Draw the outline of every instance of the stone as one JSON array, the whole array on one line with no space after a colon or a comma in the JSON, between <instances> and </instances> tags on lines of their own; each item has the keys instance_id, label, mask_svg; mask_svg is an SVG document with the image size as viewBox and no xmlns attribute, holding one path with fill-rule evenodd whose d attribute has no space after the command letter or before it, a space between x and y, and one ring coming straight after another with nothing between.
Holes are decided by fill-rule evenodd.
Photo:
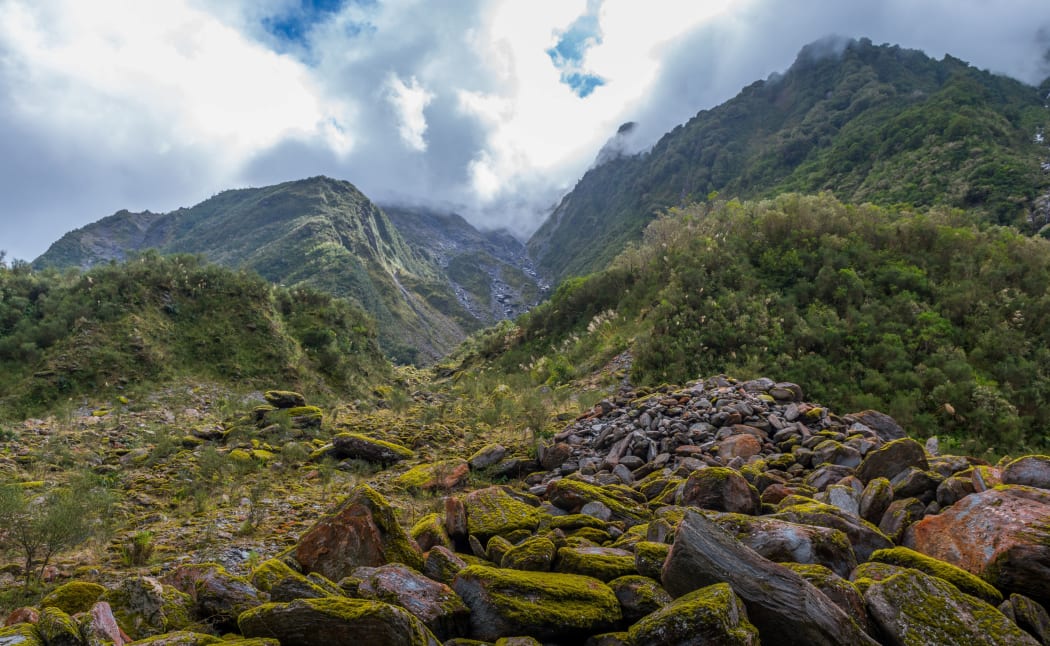
<instances>
[{"instance_id":1,"label":"stone","mask_svg":"<svg viewBox=\"0 0 1050 646\"><path fill-rule=\"evenodd\" d=\"M906 434L903 428L890 416L880 412L872 410L866 410L845 416L846 420L852 423L858 423L863 425L870 429L882 440L887 442L900 439L905 438Z\"/></svg>"},{"instance_id":2,"label":"stone","mask_svg":"<svg viewBox=\"0 0 1050 646\"><path fill-rule=\"evenodd\" d=\"M971 646L975 644L1002 645L1038 645L1036 641L991 605L964 593L948 582L914 569L900 569L897 573L869 584L864 595L872 620L888 644L901 645L918 643L948 646Z\"/></svg>"},{"instance_id":3,"label":"stone","mask_svg":"<svg viewBox=\"0 0 1050 646\"><path fill-rule=\"evenodd\" d=\"M212 635L194 632L188 631L176 631L132 642L126 646L211 646L224 644L223 640ZM238 640L238 646L256 646L255 642L263 640ZM281 646L274 640L265 640L275 646Z\"/></svg>"},{"instance_id":4,"label":"stone","mask_svg":"<svg viewBox=\"0 0 1050 646\"><path fill-rule=\"evenodd\" d=\"M34 624L22 622L13 624L0 629L0 645L5 646L46 646Z\"/></svg>"},{"instance_id":5,"label":"stone","mask_svg":"<svg viewBox=\"0 0 1050 646\"><path fill-rule=\"evenodd\" d=\"M1003 592L1023 594L1044 605L1050 602L1050 500L1043 502L1028 496L1027 488L1019 485L1004 485L994 489L969 495L937 515L927 517L909 527L904 536L903 545L976 574ZM1043 492L1032 488L1029 492Z\"/></svg>"},{"instance_id":6,"label":"stone","mask_svg":"<svg viewBox=\"0 0 1050 646\"><path fill-rule=\"evenodd\" d=\"M331 589L309 578L291 567L281 559L273 558L260 563L252 572L248 580L257 590L269 594L269 600L276 602L285 602L300 598L318 598L342 593L340 591Z\"/></svg>"},{"instance_id":7,"label":"stone","mask_svg":"<svg viewBox=\"0 0 1050 646\"><path fill-rule=\"evenodd\" d=\"M529 572L473 565L459 572L452 586L471 611L471 637L486 641L517 635L528 635L540 640L581 643L588 636L610 630L622 617L617 597L607 585L596 579L572 574Z\"/></svg>"},{"instance_id":8,"label":"stone","mask_svg":"<svg viewBox=\"0 0 1050 646\"><path fill-rule=\"evenodd\" d=\"M230 573L217 563L201 563L181 565L164 579L176 588L187 594L193 601L195 618L222 632L236 629L237 618L241 613L268 601L247 579Z\"/></svg>"},{"instance_id":9,"label":"stone","mask_svg":"<svg viewBox=\"0 0 1050 646\"><path fill-rule=\"evenodd\" d=\"M467 461L460 459L452 459L418 465L410 469L398 477L395 481L398 485L408 490L429 492L436 491L450 491L466 484L470 471Z\"/></svg>"},{"instance_id":10,"label":"stone","mask_svg":"<svg viewBox=\"0 0 1050 646\"><path fill-rule=\"evenodd\" d=\"M936 494L936 502L943 508L949 507L965 497L975 492L972 478L959 476L951 476L942 481L938 486Z\"/></svg>"},{"instance_id":11,"label":"stone","mask_svg":"<svg viewBox=\"0 0 1050 646\"><path fill-rule=\"evenodd\" d=\"M1011 595L998 609L1012 619L1017 625L1043 645L1050 644L1050 615L1045 608L1030 598L1015 593Z\"/></svg>"},{"instance_id":12,"label":"stone","mask_svg":"<svg viewBox=\"0 0 1050 646\"><path fill-rule=\"evenodd\" d=\"M758 491L739 472L723 467L710 467L692 472L687 479L676 498L676 504L720 511L753 515L759 511L761 504Z\"/></svg>"},{"instance_id":13,"label":"stone","mask_svg":"<svg viewBox=\"0 0 1050 646\"><path fill-rule=\"evenodd\" d=\"M451 549L453 547L451 539L446 530L443 517L436 513L429 513L415 523L408 533L414 539L421 550L425 552L436 546L440 545Z\"/></svg>"},{"instance_id":14,"label":"stone","mask_svg":"<svg viewBox=\"0 0 1050 646\"><path fill-rule=\"evenodd\" d=\"M739 433L726 438L718 442L717 447L717 455L722 459L727 462L732 459L738 457L746 459L761 453L762 449L762 444L761 440L753 435L745 433Z\"/></svg>"},{"instance_id":15,"label":"stone","mask_svg":"<svg viewBox=\"0 0 1050 646\"><path fill-rule=\"evenodd\" d=\"M122 646L131 641L121 629L108 603L104 601L99 601L92 605L91 609L80 617L80 632L86 646Z\"/></svg>"},{"instance_id":16,"label":"stone","mask_svg":"<svg viewBox=\"0 0 1050 646\"><path fill-rule=\"evenodd\" d=\"M925 513L925 506L918 498L907 498L894 501L886 510L879 524L879 530L893 542L898 542L909 525L921 519Z\"/></svg>"},{"instance_id":17,"label":"stone","mask_svg":"<svg viewBox=\"0 0 1050 646\"><path fill-rule=\"evenodd\" d=\"M632 525L648 522L651 514L645 505L631 497L626 488L605 487L567 478L563 478L549 483L547 493L548 499L553 505L570 513L577 513L587 502L600 502L610 509L612 519Z\"/></svg>"},{"instance_id":18,"label":"stone","mask_svg":"<svg viewBox=\"0 0 1050 646\"><path fill-rule=\"evenodd\" d=\"M670 544L645 541L640 541L634 545L635 561L635 567L638 574L660 581L663 565L670 550Z\"/></svg>"},{"instance_id":19,"label":"stone","mask_svg":"<svg viewBox=\"0 0 1050 646\"><path fill-rule=\"evenodd\" d=\"M326 452L332 457L338 460L351 459L357 459L384 464L390 464L415 457L414 452L400 444L368 437L357 433L340 433L333 437L331 448Z\"/></svg>"},{"instance_id":20,"label":"stone","mask_svg":"<svg viewBox=\"0 0 1050 646\"><path fill-rule=\"evenodd\" d=\"M868 621L865 603L862 595L857 586L845 578L841 577L822 565L816 564L805 564L788 562L782 564L809 582L858 623L859 627L867 633L871 633Z\"/></svg>"},{"instance_id":21,"label":"stone","mask_svg":"<svg viewBox=\"0 0 1050 646\"><path fill-rule=\"evenodd\" d=\"M722 582L728 583L744 602L749 618L762 634L774 636L783 644L817 645L850 644L875 646L875 642L836 605L815 587L797 574L764 558L738 541L714 522L696 511L688 510L678 528L673 545L662 570L662 584L675 598L697 589Z\"/></svg>"},{"instance_id":22,"label":"stone","mask_svg":"<svg viewBox=\"0 0 1050 646\"><path fill-rule=\"evenodd\" d=\"M619 601L625 623L632 623L643 617L660 609L673 601L672 597L660 586L659 582L649 577L638 575L628 575L614 579L608 583Z\"/></svg>"},{"instance_id":23,"label":"stone","mask_svg":"<svg viewBox=\"0 0 1050 646\"><path fill-rule=\"evenodd\" d=\"M692 591L638 621L628 631L631 643L650 646L676 646L688 644L716 644L726 646L756 646L760 643L758 630L749 622L745 606L727 583L718 583Z\"/></svg>"},{"instance_id":24,"label":"stone","mask_svg":"<svg viewBox=\"0 0 1050 646\"><path fill-rule=\"evenodd\" d=\"M555 544L548 538L544 536L535 536L523 541L506 552L499 565L504 568L532 571L550 571L557 552Z\"/></svg>"},{"instance_id":25,"label":"stone","mask_svg":"<svg viewBox=\"0 0 1050 646\"><path fill-rule=\"evenodd\" d=\"M929 466L923 446L911 438L904 438L889 442L878 448L869 452L856 470L856 475L866 484L877 477L884 477L892 481L895 476L912 466L924 471L928 470Z\"/></svg>"},{"instance_id":26,"label":"stone","mask_svg":"<svg viewBox=\"0 0 1050 646\"><path fill-rule=\"evenodd\" d=\"M166 585L152 577L137 577L131 576L123 580L117 588L108 591L100 598L106 602L106 611L115 615L121 626L134 638L142 638L185 628L193 622L193 601L191 597L170 585Z\"/></svg>"},{"instance_id":27,"label":"stone","mask_svg":"<svg viewBox=\"0 0 1050 646\"><path fill-rule=\"evenodd\" d=\"M99 600L106 591L105 587L96 583L81 581L71 581L56 588L43 597L40 603L41 608L50 607L56 607L70 615L88 611L95 602Z\"/></svg>"},{"instance_id":28,"label":"stone","mask_svg":"<svg viewBox=\"0 0 1050 646\"><path fill-rule=\"evenodd\" d=\"M465 635L469 627L469 609L448 585L434 581L400 564L389 564L375 568L359 568L351 575L360 581L357 588L357 597L381 601L402 607L424 622L437 638L442 640Z\"/></svg>"},{"instance_id":29,"label":"stone","mask_svg":"<svg viewBox=\"0 0 1050 646\"><path fill-rule=\"evenodd\" d=\"M878 523L894 498L894 494L892 486L887 478L879 477L869 481L861 494L858 509L859 515L870 523Z\"/></svg>"},{"instance_id":30,"label":"stone","mask_svg":"<svg viewBox=\"0 0 1050 646\"><path fill-rule=\"evenodd\" d=\"M935 472L914 467L909 467L895 476L891 481L895 497L899 499L912 497L920 499L925 504L935 499L937 489L944 478Z\"/></svg>"},{"instance_id":31,"label":"stone","mask_svg":"<svg viewBox=\"0 0 1050 646\"><path fill-rule=\"evenodd\" d=\"M486 469L494 465L504 458L507 452L506 448L500 444L490 444L480 449L468 458L468 463L471 469L477 471Z\"/></svg>"},{"instance_id":32,"label":"stone","mask_svg":"<svg viewBox=\"0 0 1050 646\"><path fill-rule=\"evenodd\" d=\"M279 639L281 646L364 646L440 646L440 643L423 622L402 608L379 601L331 597L320 599L303 599L285 603L268 603L243 613L238 620L240 631L245 637L266 637Z\"/></svg>"},{"instance_id":33,"label":"stone","mask_svg":"<svg viewBox=\"0 0 1050 646\"><path fill-rule=\"evenodd\" d=\"M424 562L423 574L433 580L450 585L458 573L468 565L465 560L455 553L444 547L438 546L427 552Z\"/></svg>"},{"instance_id":34,"label":"stone","mask_svg":"<svg viewBox=\"0 0 1050 646\"><path fill-rule=\"evenodd\" d=\"M768 517L754 517L738 514L712 514L708 516L743 544L765 558L775 562L792 562L802 564L821 564L842 577L846 577L857 565L856 557L846 535L840 530L796 523Z\"/></svg>"},{"instance_id":35,"label":"stone","mask_svg":"<svg viewBox=\"0 0 1050 646\"><path fill-rule=\"evenodd\" d=\"M549 446L543 447L540 457L540 464L543 469L550 471L556 469L566 462L572 456L573 450L569 444L561 442Z\"/></svg>"},{"instance_id":36,"label":"stone","mask_svg":"<svg viewBox=\"0 0 1050 646\"><path fill-rule=\"evenodd\" d=\"M1014 460L1006 465L1002 471L1002 484L1024 485L1045 489L1050 489L1050 456L1044 455L1029 455Z\"/></svg>"},{"instance_id":37,"label":"stone","mask_svg":"<svg viewBox=\"0 0 1050 646\"><path fill-rule=\"evenodd\" d=\"M859 562L866 561L874 550L892 547L893 543L875 526L861 518L849 515L836 507L817 502L810 499L803 499L798 503L785 506L775 513L766 517L773 518L800 524L837 529L845 534ZM785 503L791 499L785 499Z\"/></svg>"},{"instance_id":38,"label":"stone","mask_svg":"<svg viewBox=\"0 0 1050 646\"><path fill-rule=\"evenodd\" d=\"M878 551L872 554L871 561L875 562L916 569L949 582L961 591L981 599L987 603L994 605L1000 604L1003 600L1002 594L995 588L975 575L955 566L905 547L896 547Z\"/></svg>"},{"instance_id":39,"label":"stone","mask_svg":"<svg viewBox=\"0 0 1050 646\"><path fill-rule=\"evenodd\" d=\"M6 618L4 622L4 626L12 626L21 623L26 623L35 624L39 621L40 613L36 608L30 607L20 607L12 611Z\"/></svg>"},{"instance_id":40,"label":"stone","mask_svg":"<svg viewBox=\"0 0 1050 646\"><path fill-rule=\"evenodd\" d=\"M559 572L583 575L595 578L606 582L619 577L631 574L637 574L634 554L628 551L610 547L590 546L584 546L574 547L568 546L558 549L555 570Z\"/></svg>"},{"instance_id":41,"label":"stone","mask_svg":"<svg viewBox=\"0 0 1050 646\"><path fill-rule=\"evenodd\" d=\"M283 409L306 406L306 399L302 394L292 391L270 390L265 392L263 396L267 403L276 408Z\"/></svg>"},{"instance_id":42,"label":"stone","mask_svg":"<svg viewBox=\"0 0 1050 646\"><path fill-rule=\"evenodd\" d=\"M495 486L472 491L462 498L466 516L468 533L482 541L486 541L494 535L508 533L519 529L534 530L541 521L542 513L538 506L523 501L524 496L505 486Z\"/></svg>"},{"instance_id":43,"label":"stone","mask_svg":"<svg viewBox=\"0 0 1050 646\"><path fill-rule=\"evenodd\" d=\"M345 499L304 533L292 551L292 555L305 572L317 572L334 581L342 579L358 567L382 565L393 562L403 563L415 569L422 568L422 555L418 547L398 523L395 511L385 499L368 485L363 484L356 486Z\"/></svg>"},{"instance_id":44,"label":"stone","mask_svg":"<svg viewBox=\"0 0 1050 646\"><path fill-rule=\"evenodd\" d=\"M81 646L82 640L78 624L66 613L55 607L44 607L41 612L37 625L37 629L46 646Z\"/></svg>"}]
</instances>

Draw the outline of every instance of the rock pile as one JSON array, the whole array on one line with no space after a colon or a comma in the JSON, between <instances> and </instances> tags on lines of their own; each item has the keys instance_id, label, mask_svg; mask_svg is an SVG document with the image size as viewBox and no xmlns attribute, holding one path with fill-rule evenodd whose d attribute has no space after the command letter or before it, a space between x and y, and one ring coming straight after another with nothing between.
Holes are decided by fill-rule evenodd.
<instances>
[{"instance_id":1,"label":"rock pile","mask_svg":"<svg viewBox=\"0 0 1050 646\"><path fill-rule=\"evenodd\" d=\"M477 643L629 645L676 644L1050 644L1050 456L1028 456L994 465L964 456L940 455L909 438L891 418L872 410L843 417L805 401L800 386L763 379L743 383L720 377L680 387L622 393L598 404L559 433L534 461L507 456L501 447L488 447L465 460L450 460L396 482L408 489L448 490L466 485L464 474L528 473L523 482L445 496L444 512L427 515L412 528L399 526L391 504L368 484L359 485L284 554L259 564L246 580L226 573L216 564L185 565L163 578L125 581L118 591L87 586L90 598L23 611L0 634L1 643L47 644L61 630L70 644L89 644L99 630L114 644L212 644L222 632L240 632L242 644L455 644ZM324 448L324 452L391 464L412 454L354 436Z\"/></svg>"}]
</instances>

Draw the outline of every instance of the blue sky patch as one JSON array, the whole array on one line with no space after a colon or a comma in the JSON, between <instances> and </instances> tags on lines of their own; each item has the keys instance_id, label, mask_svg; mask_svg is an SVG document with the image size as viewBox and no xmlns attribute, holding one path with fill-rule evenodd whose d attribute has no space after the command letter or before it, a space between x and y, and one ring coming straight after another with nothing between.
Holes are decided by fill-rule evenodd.
<instances>
[{"instance_id":1,"label":"blue sky patch","mask_svg":"<svg viewBox=\"0 0 1050 646\"><path fill-rule=\"evenodd\" d=\"M560 81L570 87L581 98L588 96L598 87L605 84L605 79L582 68L587 50L603 41L599 20L599 14L602 0L588 0L586 12L580 16L564 31L559 33L557 42L546 51L556 69L561 72Z\"/></svg>"},{"instance_id":2,"label":"blue sky patch","mask_svg":"<svg viewBox=\"0 0 1050 646\"><path fill-rule=\"evenodd\" d=\"M266 31L288 46L308 47L307 37L314 26L327 20L348 4L354 4L360 6L374 6L378 0L299 0L298 5L262 20ZM373 27L368 23L349 25L347 35L353 37Z\"/></svg>"}]
</instances>

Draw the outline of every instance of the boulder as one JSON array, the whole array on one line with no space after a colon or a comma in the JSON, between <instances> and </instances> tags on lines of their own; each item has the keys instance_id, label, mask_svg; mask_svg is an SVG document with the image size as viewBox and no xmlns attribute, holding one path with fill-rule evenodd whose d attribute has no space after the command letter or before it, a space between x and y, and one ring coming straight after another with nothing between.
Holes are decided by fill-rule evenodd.
<instances>
[{"instance_id":1,"label":"boulder","mask_svg":"<svg viewBox=\"0 0 1050 646\"><path fill-rule=\"evenodd\" d=\"M856 470L856 475L866 484L877 477L884 477L892 481L895 476L912 466L926 472L929 468L924 448L921 444L909 438L904 438L889 442L880 447L869 452Z\"/></svg>"},{"instance_id":2,"label":"boulder","mask_svg":"<svg viewBox=\"0 0 1050 646\"><path fill-rule=\"evenodd\" d=\"M106 591L105 587L96 583L81 581L71 581L56 588L43 597L40 603L40 608L55 607L70 615L88 611L95 602L99 600Z\"/></svg>"},{"instance_id":3,"label":"boulder","mask_svg":"<svg viewBox=\"0 0 1050 646\"><path fill-rule=\"evenodd\" d=\"M619 577L631 574L637 574L634 554L628 551L609 547L591 546L568 546L558 549L555 570L559 572L584 575L598 579L606 582Z\"/></svg>"},{"instance_id":4,"label":"boulder","mask_svg":"<svg viewBox=\"0 0 1050 646\"><path fill-rule=\"evenodd\" d=\"M332 580L337 581L348 575L355 569L362 566L377 566L395 562L403 563L414 569L422 569L422 555L417 545L398 523L394 509L380 494L366 484L358 485L334 510L319 519L301 538L291 553L305 572L317 572Z\"/></svg>"},{"instance_id":5,"label":"boulder","mask_svg":"<svg viewBox=\"0 0 1050 646\"><path fill-rule=\"evenodd\" d=\"M1010 618L1021 628L1034 637L1040 643L1044 645L1050 644L1050 615L1045 608L1030 598L1017 594L1011 594L1009 598L999 606L999 610L1005 615Z\"/></svg>"},{"instance_id":6,"label":"boulder","mask_svg":"<svg viewBox=\"0 0 1050 646\"><path fill-rule=\"evenodd\" d=\"M848 580L837 575L826 567L816 564L802 564L789 562L782 564L801 576L818 589L849 616L854 619L862 630L870 633L870 627L868 623L865 603L862 594L855 584Z\"/></svg>"},{"instance_id":7,"label":"boulder","mask_svg":"<svg viewBox=\"0 0 1050 646\"><path fill-rule=\"evenodd\" d=\"M702 587L725 581L743 599L749 617L762 634L783 644L817 645L850 644L874 646L875 642L832 601L806 580L786 567L773 563L742 544L715 523L698 512L689 510L679 525L670 553L663 567L662 582L668 592L677 597Z\"/></svg>"},{"instance_id":8,"label":"boulder","mask_svg":"<svg viewBox=\"0 0 1050 646\"><path fill-rule=\"evenodd\" d=\"M751 457L760 454L762 450L762 443L760 439L751 434L745 433L739 433L730 436L718 442L717 447L717 454L723 461L727 462L738 457L746 460Z\"/></svg>"},{"instance_id":9,"label":"boulder","mask_svg":"<svg viewBox=\"0 0 1050 646\"><path fill-rule=\"evenodd\" d=\"M1002 470L1002 484L1024 485L1045 489L1050 489L1050 456L1044 455L1029 455L1014 460L1006 465Z\"/></svg>"},{"instance_id":10,"label":"boulder","mask_svg":"<svg viewBox=\"0 0 1050 646\"><path fill-rule=\"evenodd\" d=\"M199 563L179 566L164 579L177 589L187 594L193 600L195 617L222 632L235 629L237 618L242 612L268 601L246 578L230 574L218 563Z\"/></svg>"},{"instance_id":11,"label":"boulder","mask_svg":"<svg viewBox=\"0 0 1050 646\"><path fill-rule=\"evenodd\" d=\"M88 612L80 616L80 632L86 646L122 646L131 641L121 629L108 603L104 601L99 601L94 604Z\"/></svg>"},{"instance_id":12,"label":"boulder","mask_svg":"<svg viewBox=\"0 0 1050 646\"><path fill-rule=\"evenodd\" d=\"M534 536L514 546L504 554L499 565L504 568L532 571L550 571L557 552L555 544L548 538L544 536Z\"/></svg>"},{"instance_id":13,"label":"boulder","mask_svg":"<svg viewBox=\"0 0 1050 646\"><path fill-rule=\"evenodd\" d=\"M734 513L755 514L761 507L759 492L737 471L723 467L710 467L691 472L681 489L675 504Z\"/></svg>"},{"instance_id":14,"label":"boulder","mask_svg":"<svg viewBox=\"0 0 1050 646\"><path fill-rule=\"evenodd\" d=\"M628 525L634 525L646 522L650 519L651 514L642 502L633 498L631 494L641 495L625 488L596 485L569 478L562 478L548 484L547 494L549 501L557 507L571 513L577 513L588 502L600 502L611 511L611 519L624 522Z\"/></svg>"},{"instance_id":15,"label":"boulder","mask_svg":"<svg viewBox=\"0 0 1050 646\"><path fill-rule=\"evenodd\" d=\"M82 640L78 624L70 615L55 607L44 607L41 612L37 625L37 629L46 646L82 646Z\"/></svg>"},{"instance_id":16,"label":"boulder","mask_svg":"<svg viewBox=\"0 0 1050 646\"><path fill-rule=\"evenodd\" d=\"M759 646L759 631L749 621L744 605L728 583L719 583L695 590L680 597L669 604L638 621L628 631L632 644L652 646L678 646L686 644L715 644L727 646Z\"/></svg>"},{"instance_id":17,"label":"boulder","mask_svg":"<svg viewBox=\"0 0 1050 646\"><path fill-rule=\"evenodd\" d=\"M123 580L117 588L108 591L101 597L106 603L106 611L115 615L121 625L132 637L137 639L181 629L190 625L193 620L193 601L190 596L169 585L164 584L152 577L132 577Z\"/></svg>"},{"instance_id":18,"label":"boulder","mask_svg":"<svg viewBox=\"0 0 1050 646\"><path fill-rule=\"evenodd\" d=\"M27 623L17 623L0 629L0 645L7 646L46 646L37 629L33 624ZM121 646L124 642L120 642Z\"/></svg>"},{"instance_id":19,"label":"boulder","mask_svg":"<svg viewBox=\"0 0 1050 646\"><path fill-rule=\"evenodd\" d=\"M836 529L844 533L850 542L857 560L861 562L868 559L874 550L892 547L893 543L873 525L862 519L848 514L836 507L805 499L795 504L786 506L776 513L766 517L806 525Z\"/></svg>"},{"instance_id":20,"label":"boulder","mask_svg":"<svg viewBox=\"0 0 1050 646\"><path fill-rule=\"evenodd\" d=\"M390 564L374 568L359 568L351 575L359 581L355 596L389 603L403 608L424 622L437 638L443 640L466 634L469 627L469 610L449 586L426 577L401 564Z\"/></svg>"},{"instance_id":21,"label":"boulder","mask_svg":"<svg viewBox=\"0 0 1050 646\"><path fill-rule=\"evenodd\" d=\"M439 546L427 552L422 573L432 580L451 585L456 575L463 569L467 567L466 561L457 554L446 548Z\"/></svg>"},{"instance_id":22,"label":"boulder","mask_svg":"<svg viewBox=\"0 0 1050 646\"><path fill-rule=\"evenodd\" d=\"M486 541L493 536L508 533L518 529L534 530L539 524L542 518L542 513L537 504L522 501L524 497L506 486L494 486L471 492L461 499L465 510L468 532L482 541Z\"/></svg>"},{"instance_id":23,"label":"boulder","mask_svg":"<svg viewBox=\"0 0 1050 646\"><path fill-rule=\"evenodd\" d=\"M854 423L858 423L870 429L883 441L891 441L905 438L906 434L903 428L890 416L880 412L872 410L866 410L861 412L852 414L845 416L845 420Z\"/></svg>"},{"instance_id":24,"label":"boulder","mask_svg":"<svg viewBox=\"0 0 1050 646\"><path fill-rule=\"evenodd\" d=\"M238 620L240 631L245 637L265 637L279 639L281 646L364 646L439 646L440 642L419 619L403 609L383 602L369 600L331 597L322 599L303 599L285 603L268 603L243 613Z\"/></svg>"},{"instance_id":25,"label":"boulder","mask_svg":"<svg viewBox=\"0 0 1050 646\"><path fill-rule=\"evenodd\" d=\"M923 517L925 513L926 506L917 498L907 498L893 501L884 513L879 525L879 530L891 540L895 542L899 541L906 528Z\"/></svg>"},{"instance_id":26,"label":"boulder","mask_svg":"<svg viewBox=\"0 0 1050 646\"><path fill-rule=\"evenodd\" d=\"M1050 500L1041 503L1038 496L1030 497L1030 492L1045 492L1016 485L1004 485L999 487L967 496L938 515L929 516L909 527L904 536L903 545L976 574L1003 592L1024 594L1045 605L1050 601Z\"/></svg>"},{"instance_id":27,"label":"boulder","mask_svg":"<svg viewBox=\"0 0 1050 646\"><path fill-rule=\"evenodd\" d=\"M452 586L471 610L472 638L488 641L518 635L528 635L540 640L582 643L588 636L607 631L620 621L622 615L617 597L607 585L596 579L572 574L529 572L472 565L459 572Z\"/></svg>"},{"instance_id":28,"label":"boulder","mask_svg":"<svg viewBox=\"0 0 1050 646\"><path fill-rule=\"evenodd\" d=\"M358 459L383 464L390 464L415 457L414 452L402 445L387 441L373 438L357 433L338 433L332 440L332 444L327 453L337 460L350 459Z\"/></svg>"},{"instance_id":29,"label":"boulder","mask_svg":"<svg viewBox=\"0 0 1050 646\"><path fill-rule=\"evenodd\" d=\"M433 512L426 515L414 524L409 533L424 553L436 546L440 545L449 548L453 547L452 541L446 530L444 519L439 513Z\"/></svg>"},{"instance_id":30,"label":"boulder","mask_svg":"<svg viewBox=\"0 0 1050 646\"><path fill-rule=\"evenodd\" d=\"M274 390L270 390L265 392L263 396L267 403L276 408L281 409L285 409L306 406L306 399L302 394L292 391Z\"/></svg>"},{"instance_id":31,"label":"boulder","mask_svg":"<svg viewBox=\"0 0 1050 646\"><path fill-rule=\"evenodd\" d=\"M738 514L711 514L710 518L748 547L771 561L823 565L842 577L846 577L857 565L856 557L846 535L840 530L796 523L769 517L754 517Z\"/></svg>"},{"instance_id":32,"label":"boulder","mask_svg":"<svg viewBox=\"0 0 1050 646\"><path fill-rule=\"evenodd\" d=\"M872 554L871 561L903 567L916 569L951 583L961 591L976 597L992 605L997 605L1003 602L1002 594L995 588L980 578L960 568L905 547L896 547L891 549L879 550Z\"/></svg>"},{"instance_id":33,"label":"boulder","mask_svg":"<svg viewBox=\"0 0 1050 646\"><path fill-rule=\"evenodd\" d=\"M177 631L131 642L126 646L212 646L224 643L222 639L211 635L189 631ZM237 641L238 646L248 646L249 642L255 642L256 640ZM274 640L270 640L276 646L281 646Z\"/></svg>"},{"instance_id":34,"label":"boulder","mask_svg":"<svg viewBox=\"0 0 1050 646\"><path fill-rule=\"evenodd\" d=\"M402 487L414 491L449 491L462 486L466 483L470 471L467 461L460 459L453 459L417 465L397 478L396 483Z\"/></svg>"},{"instance_id":35,"label":"boulder","mask_svg":"<svg viewBox=\"0 0 1050 646\"><path fill-rule=\"evenodd\" d=\"M285 602L300 598L319 598L341 593L311 580L300 572L295 570L282 560L275 558L263 562L253 570L248 581L258 590L269 594L269 600L276 602Z\"/></svg>"},{"instance_id":36,"label":"boulder","mask_svg":"<svg viewBox=\"0 0 1050 646\"><path fill-rule=\"evenodd\" d=\"M507 452L506 448L499 444L490 444L477 451L468 458L468 464L472 470L484 470L494 465L504 458Z\"/></svg>"},{"instance_id":37,"label":"boulder","mask_svg":"<svg viewBox=\"0 0 1050 646\"><path fill-rule=\"evenodd\" d=\"M974 644L1034 646L1038 643L994 607L976 598L961 592L952 584L914 569L901 568L894 574L868 584L864 596L872 620L886 644L903 646L917 643L944 646L970 646Z\"/></svg>"},{"instance_id":38,"label":"boulder","mask_svg":"<svg viewBox=\"0 0 1050 646\"><path fill-rule=\"evenodd\" d=\"M637 575L627 575L610 581L608 585L613 591L620 603L624 621L628 623L632 623L645 616L662 608L672 602L673 598L660 585L658 581L648 577Z\"/></svg>"}]
</instances>

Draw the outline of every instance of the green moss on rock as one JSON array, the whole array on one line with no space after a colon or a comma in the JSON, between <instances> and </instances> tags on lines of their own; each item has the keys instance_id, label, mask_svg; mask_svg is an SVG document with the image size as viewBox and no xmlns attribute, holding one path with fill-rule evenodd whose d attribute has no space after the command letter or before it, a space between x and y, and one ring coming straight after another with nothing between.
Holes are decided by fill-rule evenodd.
<instances>
[{"instance_id":1,"label":"green moss on rock","mask_svg":"<svg viewBox=\"0 0 1050 646\"><path fill-rule=\"evenodd\" d=\"M601 547L562 547L557 553L556 571L589 576L604 581L609 581L624 576L637 573L634 554L623 550Z\"/></svg>"},{"instance_id":2,"label":"green moss on rock","mask_svg":"<svg viewBox=\"0 0 1050 646\"><path fill-rule=\"evenodd\" d=\"M888 549L878 550L872 554L871 561L891 564L897 566L916 569L949 582L963 592L979 598L992 605L997 605L1003 602L1002 594L994 587L980 578L956 566L905 547L896 547Z\"/></svg>"},{"instance_id":3,"label":"green moss on rock","mask_svg":"<svg viewBox=\"0 0 1050 646\"><path fill-rule=\"evenodd\" d=\"M718 644L722 646L756 646L760 643L758 630L748 621L744 604L734 593L728 583L718 583L689 593L638 621L628 631L632 644L644 644L648 646L671 646L688 643Z\"/></svg>"},{"instance_id":4,"label":"green moss on rock","mask_svg":"<svg viewBox=\"0 0 1050 646\"><path fill-rule=\"evenodd\" d=\"M662 567L671 548L669 544L644 541L634 544L635 568L638 574L657 580L661 580Z\"/></svg>"},{"instance_id":5,"label":"green moss on rock","mask_svg":"<svg viewBox=\"0 0 1050 646\"><path fill-rule=\"evenodd\" d=\"M248 637L277 638L283 646L311 646L319 644L353 644L384 646L438 646L439 642L422 621L403 609L383 602L348 598L329 597L314 599L301 599L286 603L268 603L240 614L238 622L242 634Z\"/></svg>"},{"instance_id":6,"label":"green moss on rock","mask_svg":"<svg viewBox=\"0 0 1050 646\"><path fill-rule=\"evenodd\" d=\"M497 486L474 491L464 496L463 502L466 509L469 534L476 536L479 540L486 541L492 536L498 534L504 535L519 529L535 530L543 518L543 514L538 507L523 502L503 487Z\"/></svg>"},{"instance_id":7,"label":"green moss on rock","mask_svg":"<svg viewBox=\"0 0 1050 646\"><path fill-rule=\"evenodd\" d=\"M89 610L94 603L106 592L106 588L96 583L81 581L72 581L59 586L43 597L40 603L40 608L55 607L70 615Z\"/></svg>"},{"instance_id":8,"label":"green moss on rock","mask_svg":"<svg viewBox=\"0 0 1050 646\"><path fill-rule=\"evenodd\" d=\"M27 623L20 623L11 626L0 628L0 645L5 646L46 646L35 626Z\"/></svg>"},{"instance_id":9,"label":"green moss on rock","mask_svg":"<svg viewBox=\"0 0 1050 646\"><path fill-rule=\"evenodd\" d=\"M548 538L544 536L534 536L513 547L504 554L500 565L504 568L532 571L549 571L556 555L556 548L554 543Z\"/></svg>"}]
</instances>

